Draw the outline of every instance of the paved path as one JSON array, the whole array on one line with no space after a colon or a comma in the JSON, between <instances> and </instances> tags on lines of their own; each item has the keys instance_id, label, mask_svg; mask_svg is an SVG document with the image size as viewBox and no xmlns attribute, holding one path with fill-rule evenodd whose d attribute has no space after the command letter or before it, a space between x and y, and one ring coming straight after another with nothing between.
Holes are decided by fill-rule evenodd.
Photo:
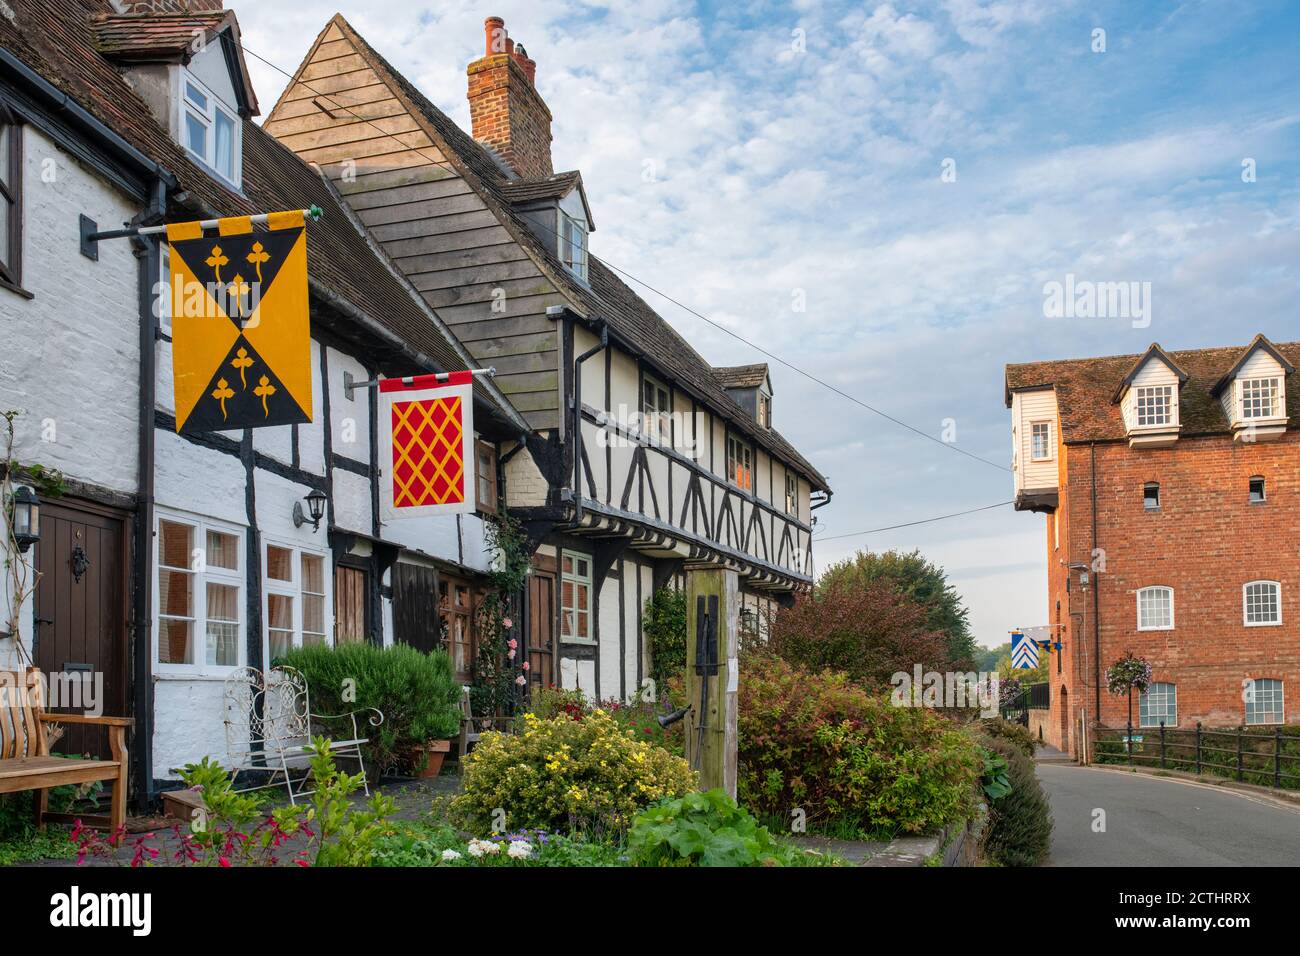
<instances>
[{"instance_id":1,"label":"paved path","mask_svg":"<svg viewBox=\"0 0 1300 956\"><path fill-rule=\"evenodd\" d=\"M1300 812L1215 788L1136 774L1040 762L1036 770L1049 799L1054 820L1050 866L1294 866L1300 864ZM1105 811L1105 832L1093 832L1094 811L1097 807Z\"/></svg>"}]
</instances>

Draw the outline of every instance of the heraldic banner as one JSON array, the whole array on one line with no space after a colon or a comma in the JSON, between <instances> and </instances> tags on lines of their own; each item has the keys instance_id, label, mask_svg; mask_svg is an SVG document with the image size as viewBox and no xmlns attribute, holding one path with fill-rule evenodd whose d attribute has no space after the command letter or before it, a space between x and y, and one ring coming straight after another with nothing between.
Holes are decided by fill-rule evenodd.
<instances>
[{"instance_id":1,"label":"heraldic banner","mask_svg":"<svg viewBox=\"0 0 1300 956\"><path fill-rule=\"evenodd\" d=\"M255 230L249 216L217 220L216 235L206 235L200 222L169 224L166 231L169 245L173 364L177 430L181 434L311 422L312 398L305 220L302 210L268 214L266 230Z\"/></svg>"},{"instance_id":2,"label":"heraldic banner","mask_svg":"<svg viewBox=\"0 0 1300 956\"><path fill-rule=\"evenodd\" d=\"M381 492L381 515L384 520L474 512L472 441L473 443L472 372L464 371L441 376L433 375L386 379L379 382L380 455L391 454L391 460Z\"/></svg>"}]
</instances>

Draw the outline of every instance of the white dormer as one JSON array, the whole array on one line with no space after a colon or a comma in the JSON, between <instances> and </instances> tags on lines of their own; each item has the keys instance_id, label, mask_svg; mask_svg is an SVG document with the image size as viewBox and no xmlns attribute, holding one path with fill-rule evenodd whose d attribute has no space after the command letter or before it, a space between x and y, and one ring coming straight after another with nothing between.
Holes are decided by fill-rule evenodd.
<instances>
[{"instance_id":1,"label":"white dormer","mask_svg":"<svg viewBox=\"0 0 1300 956\"><path fill-rule=\"evenodd\" d=\"M1009 395L1012 418L1013 455L1012 460L1016 509L1050 513L1055 511L1059 500L1061 439L1059 409L1055 390L1049 386L1015 390Z\"/></svg>"},{"instance_id":2,"label":"white dormer","mask_svg":"<svg viewBox=\"0 0 1300 956\"><path fill-rule=\"evenodd\" d=\"M1153 343L1134 365L1115 393L1113 401L1120 405L1130 447L1160 448L1172 446L1177 440L1181 427L1180 387L1188 376L1159 345Z\"/></svg>"},{"instance_id":3,"label":"white dormer","mask_svg":"<svg viewBox=\"0 0 1300 956\"><path fill-rule=\"evenodd\" d=\"M194 161L229 189L242 188L242 124L258 113L239 39L239 27L234 15L215 2L215 9L203 9L186 18L149 12L106 16L96 21L99 45L104 54L122 65L124 75L175 140Z\"/></svg>"},{"instance_id":4,"label":"white dormer","mask_svg":"<svg viewBox=\"0 0 1300 956\"><path fill-rule=\"evenodd\" d=\"M539 240L551 248L569 272L584 283L588 281L588 237L595 227L579 172L571 171L536 179L515 179L502 186L503 196L519 213Z\"/></svg>"},{"instance_id":5,"label":"white dormer","mask_svg":"<svg viewBox=\"0 0 1300 956\"><path fill-rule=\"evenodd\" d=\"M1248 442L1275 440L1285 433L1288 420L1286 409L1286 379L1295 369L1280 352L1262 335L1257 335L1232 367L1213 388L1212 392L1218 399L1232 429L1234 440Z\"/></svg>"}]
</instances>

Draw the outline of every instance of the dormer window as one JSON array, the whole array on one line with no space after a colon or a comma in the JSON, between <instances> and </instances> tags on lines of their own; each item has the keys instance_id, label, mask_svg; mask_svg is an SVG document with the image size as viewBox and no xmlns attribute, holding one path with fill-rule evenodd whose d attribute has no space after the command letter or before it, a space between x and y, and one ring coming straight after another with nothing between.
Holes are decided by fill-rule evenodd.
<instances>
[{"instance_id":1,"label":"dormer window","mask_svg":"<svg viewBox=\"0 0 1300 956\"><path fill-rule=\"evenodd\" d=\"M1139 427L1168 425L1172 423L1173 387L1168 385L1163 386L1139 387L1136 391L1136 403L1137 423Z\"/></svg>"},{"instance_id":2,"label":"dormer window","mask_svg":"<svg viewBox=\"0 0 1300 956\"><path fill-rule=\"evenodd\" d=\"M1274 418L1280 414L1278 400L1280 389L1279 378L1259 378L1241 380L1241 415L1244 420Z\"/></svg>"},{"instance_id":3,"label":"dormer window","mask_svg":"<svg viewBox=\"0 0 1300 956\"><path fill-rule=\"evenodd\" d=\"M587 231L585 225L562 210L559 211L560 224L560 258L571 273L583 281L587 281Z\"/></svg>"},{"instance_id":4,"label":"dormer window","mask_svg":"<svg viewBox=\"0 0 1300 956\"><path fill-rule=\"evenodd\" d=\"M191 156L232 186L239 187L241 180L242 125L237 113L220 102L208 88L187 71L181 71L181 142Z\"/></svg>"},{"instance_id":5,"label":"dormer window","mask_svg":"<svg viewBox=\"0 0 1300 956\"><path fill-rule=\"evenodd\" d=\"M758 424L767 429L771 429L771 397L764 392L760 391L758 395L757 408L757 418Z\"/></svg>"}]
</instances>

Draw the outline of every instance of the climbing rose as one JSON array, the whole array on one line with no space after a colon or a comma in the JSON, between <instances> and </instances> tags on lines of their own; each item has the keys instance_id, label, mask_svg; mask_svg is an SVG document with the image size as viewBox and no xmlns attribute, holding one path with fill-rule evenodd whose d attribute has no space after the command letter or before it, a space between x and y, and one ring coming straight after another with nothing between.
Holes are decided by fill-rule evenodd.
<instances>
[{"instance_id":1,"label":"climbing rose","mask_svg":"<svg viewBox=\"0 0 1300 956\"><path fill-rule=\"evenodd\" d=\"M505 629L510 630L513 626L512 618L506 617L502 619L502 625Z\"/></svg>"}]
</instances>

